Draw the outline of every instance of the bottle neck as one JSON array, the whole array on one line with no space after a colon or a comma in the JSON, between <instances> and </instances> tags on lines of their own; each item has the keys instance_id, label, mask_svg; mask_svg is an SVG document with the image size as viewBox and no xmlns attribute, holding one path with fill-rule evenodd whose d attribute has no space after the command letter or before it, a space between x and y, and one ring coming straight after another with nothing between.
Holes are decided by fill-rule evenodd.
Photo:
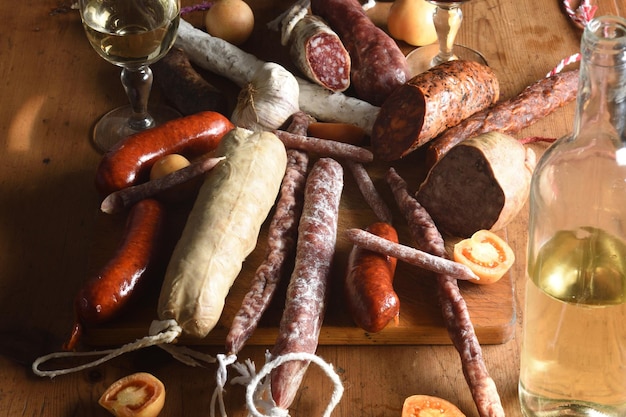
<instances>
[{"instance_id":1,"label":"bottle neck","mask_svg":"<svg viewBox=\"0 0 626 417\"><path fill-rule=\"evenodd\" d=\"M617 148L623 148L626 154L626 19L610 16L605 16L591 21L586 27L582 37L581 46L580 82L579 87L573 137L585 137L587 132L595 132L594 136L601 132L611 138Z\"/></svg>"}]
</instances>

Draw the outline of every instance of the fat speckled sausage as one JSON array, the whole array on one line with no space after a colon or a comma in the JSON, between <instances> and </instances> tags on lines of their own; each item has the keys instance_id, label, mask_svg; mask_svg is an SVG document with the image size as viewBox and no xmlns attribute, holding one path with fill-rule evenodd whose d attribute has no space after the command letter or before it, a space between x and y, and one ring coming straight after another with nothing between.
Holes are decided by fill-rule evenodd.
<instances>
[{"instance_id":1,"label":"fat speckled sausage","mask_svg":"<svg viewBox=\"0 0 626 417\"><path fill-rule=\"evenodd\" d=\"M373 252L355 245L350 252L344 287L344 291L349 313L357 325L367 331L373 333L381 331L391 320L399 318L400 300L393 288L393 280L397 262L396 258ZM383 222L377 222L370 225L366 230L371 233L390 241L398 243L398 234L391 224Z\"/></svg>"},{"instance_id":2,"label":"fat speckled sausage","mask_svg":"<svg viewBox=\"0 0 626 417\"><path fill-rule=\"evenodd\" d=\"M208 111L184 117L167 122L154 128L131 135L120 141L103 156L97 168L95 181L96 187L101 194L107 195L113 192L148 179L150 168L155 161L168 154L179 153L191 159L215 150L224 135L235 127L225 116L216 112Z\"/></svg>"},{"instance_id":3,"label":"fat speckled sausage","mask_svg":"<svg viewBox=\"0 0 626 417\"><path fill-rule=\"evenodd\" d=\"M367 15L358 0L311 0L311 7L312 13L321 17L328 22L329 26L338 34L351 56L351 83L355 90L358 97L375 105L381 105L393 91L409 79L409 70L405 57L394 40L381 29L377 27Z\"/></svg>"},{"instance_id":4,"label":"fat speckled sausage","mask_svg":"<svg viewBox=\"0 0 626 417\"><path fill-rule=\"evenodd\" d=\"M486 108L496 102L499 97L499 85L496 75L489 67L473 62L456 60L441 64L423 73L417 75L393 92L381 107L379 114L374 123L371 139L373 154L382 160L389 161L400 159L445 131L475 113Z\"/></svg>"}]
</instances>

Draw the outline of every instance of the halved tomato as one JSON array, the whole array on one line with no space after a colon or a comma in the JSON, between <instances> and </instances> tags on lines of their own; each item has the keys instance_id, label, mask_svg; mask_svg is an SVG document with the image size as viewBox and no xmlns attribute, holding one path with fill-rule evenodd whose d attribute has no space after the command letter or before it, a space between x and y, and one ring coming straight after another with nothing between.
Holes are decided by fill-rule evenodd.
<instances>
[{"instance_id":1,"label":"halved tomato","mask_svg":"<svg viewBox=\"0 0 626 417\"><path fill-rule=\"evenodd\" d=\"M401 417L465 417L465 415L453 404L448 401L438 397L426 395L413 395L406 398L403 405Z\"/></svg>"},{"instance_id":2,"label":"halved tomato","mask_svg":"<svg viewBox=\"0 0 626 417\"><path fill-rule=\"evenodd\" d=\"M511 267L515 260L514 252L507 243L493 232L486 230L479 230L470 237L459 242L454 246L454 260L469 267L481 280L469 280L478 284L490 284L499 280Z\"/></svg>"},{"instance_id":3,"label":"halved tomato","mask_svg":"<svg viewBox=\"0 0 626 417\"><path fill-rule=\"evenodd\" d=\"M165 389L163 383L157 378L150 373L140 372L122 378L113 383L104 393L98 401L100 405L112 413L115 417L156 417L161 411L164 405L165 397Z\"/></svg>"}]
</instances>

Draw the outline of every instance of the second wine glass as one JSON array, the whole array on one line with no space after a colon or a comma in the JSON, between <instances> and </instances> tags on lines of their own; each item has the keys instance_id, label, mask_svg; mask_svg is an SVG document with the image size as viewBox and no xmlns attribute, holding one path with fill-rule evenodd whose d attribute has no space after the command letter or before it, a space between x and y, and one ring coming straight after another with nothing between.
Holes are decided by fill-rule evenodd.
<instances>
[{"instance_id":1,"label":"second wine glass","mask_svg":"<svg viewBox=\"0 0 626 417\"><path fill-rule=\"evenodd\" d=\"M131 104L113 110L106 114L96 123L93 133L93 143L100 152L106 152L121 139L129 135L181 116L176 110L164 106L148 108L148 101L152 85L153 76L149 65L162 58L171 49L176 37L180 16L180 0L79 0L82 21L89 41L98 54L107 61L122 68L121 81Z\"/></svg>"},{"instance_id":2,"label":"second wine glass","mask_svg":"<svg viewBox=\"0 0 626 417\"><path fill-rule=\"evenodd\" d=\"M474 61L487 65L486 59L481 53L465 46L455 44L455 39L462 22L463 14L461 7L462 3L470 0L454 1L425 0L436 6L433 16L433 21L437 34L438 42L434 44L417 48L407 55L407 59L411 76L421 73L437 65L450 60L459 59Z\"/></svg>"}]
</instances>

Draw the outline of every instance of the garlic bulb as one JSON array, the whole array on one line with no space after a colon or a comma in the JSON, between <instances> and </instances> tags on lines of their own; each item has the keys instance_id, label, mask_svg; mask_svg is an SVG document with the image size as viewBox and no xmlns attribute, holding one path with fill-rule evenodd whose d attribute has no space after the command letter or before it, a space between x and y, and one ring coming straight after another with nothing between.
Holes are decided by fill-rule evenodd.
<instances>
[{"instance_id":1,"label":"garlic bulb","mask_svg":"<svg viewBox=\"0 0 626 417\"><path fill-rule=\"evenodd\" d=\"M294 113L299 110L299 84L295 77L287 70L278 64L269 62L264 64L255 72L250 81L240 92L231 120L235 125L255 131L264 130L273 130L278 128Z\"/></svg>"}]
</instances>

